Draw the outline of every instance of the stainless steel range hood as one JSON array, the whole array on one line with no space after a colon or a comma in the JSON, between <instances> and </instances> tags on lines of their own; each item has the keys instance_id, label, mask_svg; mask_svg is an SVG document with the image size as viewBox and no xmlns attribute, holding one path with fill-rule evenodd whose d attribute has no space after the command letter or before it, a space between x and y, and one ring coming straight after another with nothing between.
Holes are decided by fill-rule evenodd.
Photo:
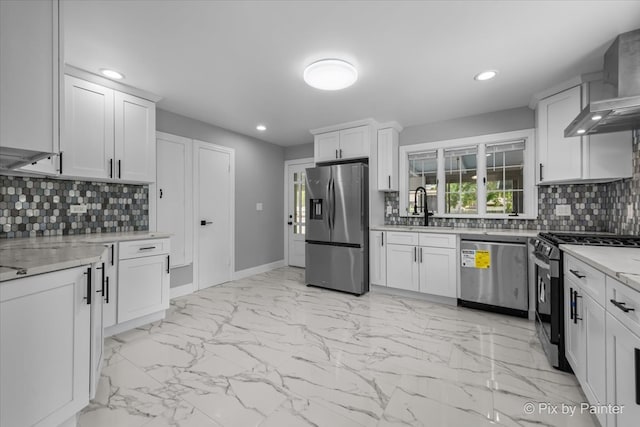
<instances>
[{"instance_id":1,"label":"stainless steel range hood","mask_svg":"<svg viewBox=\"0 0 640 427\"><path fill-rule=\"evenodd\" d=\"M0 170L12 170L32 163L54 154L56 153L50 153L30 150L5 147L0 146Z\"/></svg>"},{"instance_id":2,"label":"stainless steel range hood","mask_svg":"<svg viewBox=\"0 0 640 427\"><path fill-rule=\"evenodd\" d=\"M605 54L603 80L606 89L616 97L592 102L574 119L564 132L565 137L616 132L629 130L640 129L640 29L618 35Z\"/></svg>"}]
</instances>

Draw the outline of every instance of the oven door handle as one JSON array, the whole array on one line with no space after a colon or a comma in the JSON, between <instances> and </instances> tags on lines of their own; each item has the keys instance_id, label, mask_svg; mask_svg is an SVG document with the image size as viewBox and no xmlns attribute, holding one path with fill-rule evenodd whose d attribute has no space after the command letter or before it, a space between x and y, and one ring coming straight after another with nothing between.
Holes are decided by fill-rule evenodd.
<instances>
[{"instance_id":1,"label":"oven door handle","mask_svg":"<svg viewBox=\"0 0 640 427\"><path fill-rule=\"evenodd\" d=\"M531 257L530 255L530 260L532 261L538 266L542 268L547 270L551 270L550 264L546 263L538 258L532 255Z\"/></svg>"}]
</instances>

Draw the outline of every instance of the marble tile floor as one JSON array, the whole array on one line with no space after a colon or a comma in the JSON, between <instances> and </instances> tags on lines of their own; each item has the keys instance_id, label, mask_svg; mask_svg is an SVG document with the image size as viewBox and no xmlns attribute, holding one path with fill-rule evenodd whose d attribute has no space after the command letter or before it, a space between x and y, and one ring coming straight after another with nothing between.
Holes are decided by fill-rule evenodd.
<instances>
[{"instance_id":1,"label":"marble tile floor","mask_svg":"<svg viewBox=\"0 0 640 427\"><path fill-rule=\"evenodd\" d=\"M165 320L106 339L104 366L97 396L78 418L80 427L169 426L193 427L384 426L597 426L590 414L562 415L537 410L545 403L570 405L586 401L573 375L554 370L545 359L531 323L526 320L376 292L361 297L304 286L302 269L284 268L214 287L174 300ZM533 402L534 414L525 412L527 402Z\"/></svg>"}]
</instances>

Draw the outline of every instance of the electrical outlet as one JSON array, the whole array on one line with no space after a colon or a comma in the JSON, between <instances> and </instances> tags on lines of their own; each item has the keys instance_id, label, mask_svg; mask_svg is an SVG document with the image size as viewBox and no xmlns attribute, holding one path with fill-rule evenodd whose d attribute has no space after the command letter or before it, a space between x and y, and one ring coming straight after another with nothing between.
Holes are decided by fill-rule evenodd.
<instances>
[{"instance_id":1,"label":"electrical outlet","mask_svg":"<svg viewBox=\"0 0 640 427\"><path fill-rule=\"evenodd\" d=\"M87 205L82 204L80 205L71 205L70 208L70 213L73 214L77 214L86 213L87 211Z\"/></svg>"},{"instance_id":2,"label":"electrical outlet","mask_svg":"<svg viewBox=\"0 0 640 427\"><path fill-rule=\"evenodd\" d=\"M256 210L259 211L263 211L263 203L260 203L260 202L256 204Z\"/></svg>"},{"instance_id":3,"label":"electrical outlet","mask_svg":"<svg viewBox=\"0 0 640 427\"><path fill-rule=\"evenodd\" d=\"M634 215L633 206L632 204L628 204L627 207L627 217L628 219L633 218Z\"/></svg>"},{"instance_id":4,"label":"electrical outlet","mask_svg":"<svg viewBox=\"0 0 640 427\"><path fill-rule=\"evenodd\" d=\"M392 207L391 205L387 205L386 209L386 213L387 215L391 215L392 213Z\"/></svg>"},{"instance_id":5,"label":"electrical outlet","mask_svg":"<svg viewBox=\"0 0 640 427\"><path fill-rule=\"evenodd\" d=\"M571 214L571 205L567 204L563 204L565 205L556 205L555 210L555 215L558 216L570 216Z\"/></svg>"}]
</instances>

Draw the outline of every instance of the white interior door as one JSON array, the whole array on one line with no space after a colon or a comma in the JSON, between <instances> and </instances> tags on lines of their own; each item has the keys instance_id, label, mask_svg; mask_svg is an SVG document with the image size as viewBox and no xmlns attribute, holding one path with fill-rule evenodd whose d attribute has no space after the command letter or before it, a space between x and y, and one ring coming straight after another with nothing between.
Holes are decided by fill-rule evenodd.
<instances>
[{"instance_id":1,"label":"white interior door","mask_svg":"<svg viewBox=\"0 0 640 427\"><path fill-rule=\"evenodd\" d=\"M198 166L197 185L197 222L195 226L198 252L198 288L201 289L229 281L232 276L232 254L233 248L232 235L233 231L232 220L232 152L222 148L217 147L212 144L201 143L196 150L196 161Z\"/></svg>"},{"instance_id":2,"label":"white interior door","mask_svg":"<svg viewBox=\"0 0 640 427\"><path fill-rule=\"evenodd\" d=\"M288 202L287 215L287 233L288 255L288 265L300 267L305 267L305 218L306 194L305 190L306 182L306 174L305 169L309 167L313 167L313 162L307 163L289 164L287 168L287 198Z\"/></svg>"}]
</instances>

